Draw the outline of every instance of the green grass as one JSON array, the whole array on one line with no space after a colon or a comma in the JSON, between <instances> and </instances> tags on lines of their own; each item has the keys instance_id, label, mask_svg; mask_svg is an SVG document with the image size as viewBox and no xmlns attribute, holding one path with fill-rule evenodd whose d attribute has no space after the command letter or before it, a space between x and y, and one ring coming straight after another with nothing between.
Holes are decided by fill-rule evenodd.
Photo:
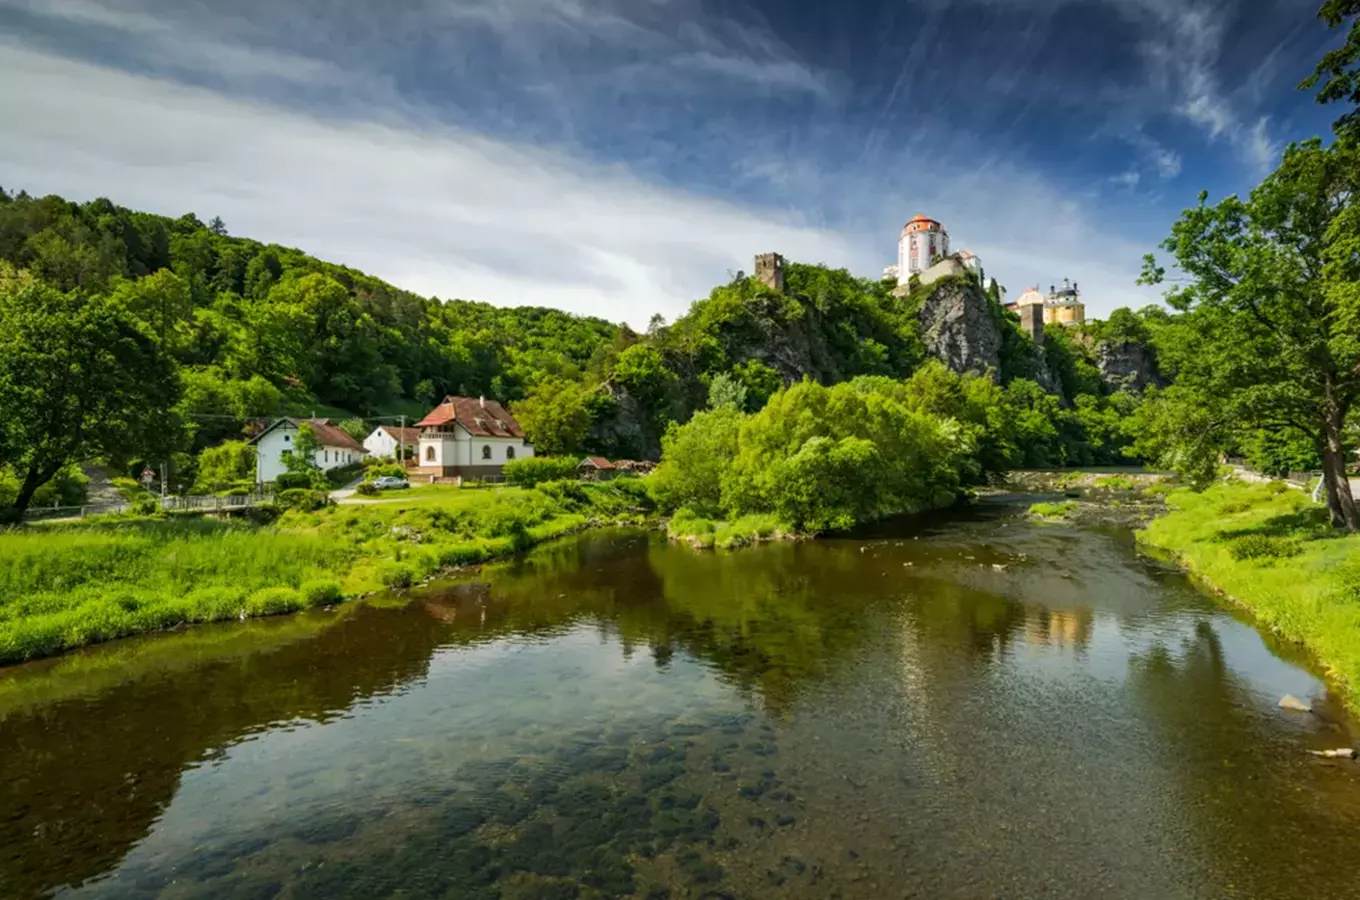
<instances>
[{"instance_id":1,"label":"green grass","mask_svg":"<svg viewBox=\"0 0 1360 900\"><path fill-rule=\"evenodd\" d=\"M1130 491L1137 489L1137 484L1133 479L1126 476L1113 475L1096 478L1095 487L1100 488L1115 490Z\"/></svg>"},{"instance_id":2,"label":"green grass","mask_svg":"<svg viewBox=\"0 0 1360 900\"><path fill-rule=\"evenodd\" d=\"M1055 518L1064 516L1078 508L1079 503L1075 501L1063 501L1061 502L1041 502L1031 505L1028 512L1032 515L1044 518Z\"/></svg>"},{"instance_id":3,"label":"green grass","mask_svg":"<svg viewBox=\"0 0 1360 900\"><path fill-rule=\"evenodd\" d=\"M620 481L594 485L550 481L536 489L459 490L455 488L395 503L335 506L308 512L293 510L267 526L192 518L161 519L108 517L100 521L18 528L0 532L0 663L23 661L123 636L186 624L292 612L389 587L406 587L450 566L481 562L592 524L644 521L651 504L639 482Z\"/></svg>"},{"instance_id":4,"label":"green grass","mask_svg":"<svg viewBox=\"0 0 1360 900\"><path fill-rule=\"evenodd\" d=\"M731 521L718 521L706 518L685 507L677 511L667 524L667 534L674 540L689 544L697 549L731 549L779 537L789 533L773 515L761 514L747 515Z\"/></svg>"},{"instance_id":5,"label":"green grass","mask_svg":"<svg viewBox=\"0 0 1360 900\"><path fill-rule=\"evenodd\" d=\"M1182 489L1166 497L1171 512L1149 524L1139 537L1142 542L1174 553L1190 570L1254 613L1260 622L1290 640L1308 646L1339 687L1352 709L1360 710L1360 535L1348 535L1330 527L1326 510L1312 502L1305 493L1277 485L1232 483L1216 485L1199 494Z\"/></svg>"}]
</instances>

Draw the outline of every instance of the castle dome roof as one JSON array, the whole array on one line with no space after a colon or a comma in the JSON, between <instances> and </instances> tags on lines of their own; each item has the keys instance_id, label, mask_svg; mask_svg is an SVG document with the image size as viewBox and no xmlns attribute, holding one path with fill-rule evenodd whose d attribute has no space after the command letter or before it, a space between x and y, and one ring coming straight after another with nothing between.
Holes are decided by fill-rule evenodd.
<instances>
[{"instance_id":1,"label":"castle dome roof","mask_svg":"<svg viewBox=\"0 0 1360 900\"><path fill-rule=\"evenodd\" d=\"M1046 301L1044 296L1037 288L1033 287L1028 289L1017 298L1016 303L1020 305L1042 304Z\"/></svg>"},{"instance_id":2,"label":"castle dome roof","mask_svg":"<svg viewBox=\"0 0 1360 900\"><path fill-rule=\"evenodd\" d=\"M941 223L922 214L917 214L904 227L904 232L910 231L937 230L943 231L943 227Z\"/></svg>"}]
</instances>

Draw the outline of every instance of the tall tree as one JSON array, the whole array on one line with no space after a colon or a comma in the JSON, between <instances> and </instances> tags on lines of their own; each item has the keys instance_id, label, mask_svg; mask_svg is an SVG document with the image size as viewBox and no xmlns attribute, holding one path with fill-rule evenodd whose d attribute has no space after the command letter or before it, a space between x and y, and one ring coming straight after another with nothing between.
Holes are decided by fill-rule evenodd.
<instances>
[{"instance_id":1,"label":"tall tree","mask_svg":"<svg viewBox=\"0 0 1360 900\"><path fill-rule=\"evenodd\" d=\"M0 511L0 519L18 520L37 490L67 465L97 458L122 461L136 455L156 455L170 450L179 439L179 424L171 411L180 389L173 362L154 341L129 322L121 307L102 298L61 293L40 283L19 284L0 292L0 462L12 467L22 483L10 509Z\"/></svg>"},{"instance_id":2,"label":"tall tree","mask_svg":"<svg viewBox=\"0 0 1360 900\"><path fill-rule=\"evenodd\" d=\"M1182 333L1163 343L1174 353L1178 384L1150 409L1139 446L1203 474L1206 457L1254 428L1294 429L1312 441L1322 461L1328 501L1335 523L1360 530L1360 516L1346 476L1347 450L1342 428L1360 392L1360 293L1355 282L1356 223L1360 169L1360 150L1344 138L1325 149L1317 138L1287 149L1281 166L1244 200L1232 196L1211 207L1201 193L1199 206L1184 212L1163 244L1185 277L1167 293L1169 304L1185 313L1169 328ZM1142 281L1160 284L1166 273L1149 254Z\"/></svg>"},{"instance_id":3,"label":"tall tree","mask_svg":"<svg viewBox=\"0 0 1360 900\"><path fill-rule=\"evenodd\" d=\"M1352 22L1344 44L1327 53L1319 63L1314 73L1299 86L1303 89L1310 89L1321 83L1317 96L1318 103L1348 102L1358 107L1343 115L1334 125L1338 134L1360 128L1360 0L1327 0L1317 13L1332 29L1343 25L1348 19Z\"/></svg>"}]
</instances>

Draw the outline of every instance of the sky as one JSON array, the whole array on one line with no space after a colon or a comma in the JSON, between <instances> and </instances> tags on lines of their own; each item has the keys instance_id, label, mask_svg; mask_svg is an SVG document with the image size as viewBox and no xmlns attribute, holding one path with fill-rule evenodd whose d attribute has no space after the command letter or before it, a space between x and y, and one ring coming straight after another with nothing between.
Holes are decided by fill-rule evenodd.
<instances>
[{"instance_id":1,"label":"sky","mask_svg":"<svg viewBox=\"0 0 1360 900\"><path fill-rule=\"evenodd\" d=\"M903 223L919 212L944 222L954 249L972 249L1013 298L1029 286L1077 281L1092 316L1156 301L1158 293L1134 284L1142 261L1203 189L1213 198L1247 191L1274 167L1287 143L1326 133L1335 113L1295 87L1342 37L1315 18L1319 0L844 0L836 2L637 0L0 0L0 187L85 201L102 195L124 206L171 215L221 216L231 233L291 246L374 274L422 295L555 307L643 327L656 312L671 320L766 251L875 278L892 261Z\"/></svg>"}]
</instances>

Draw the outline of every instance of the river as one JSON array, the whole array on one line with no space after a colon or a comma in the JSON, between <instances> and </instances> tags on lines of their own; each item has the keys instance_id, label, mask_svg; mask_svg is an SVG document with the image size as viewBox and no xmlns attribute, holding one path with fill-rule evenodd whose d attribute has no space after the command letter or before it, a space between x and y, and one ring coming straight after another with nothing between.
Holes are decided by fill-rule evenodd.
<instances>
[{"instance_id":1,"label":"river","mask_svg":"<svg viewBox=\"0 0 1360 900\"><path fill-rule=\"evenodd\" d=\"M1138 554L1127 529L1030 523L1023 514L1028 498L999 499L927 522L888 524L857 536L705 554L670 546L656 533L603 530L556 543L462 581L328 611L136 639L0 672L0 896L102 898L661 897L897 898L1219 898L1360 897L1360 763L1317 759L1306 750L1360 745L1360 728L1337 708L1305 658L1276 645L1166 565ZM1315 698L1317 714L1287 713L1276 706L1283 693Z\"/></svg>"}]
</instances>

